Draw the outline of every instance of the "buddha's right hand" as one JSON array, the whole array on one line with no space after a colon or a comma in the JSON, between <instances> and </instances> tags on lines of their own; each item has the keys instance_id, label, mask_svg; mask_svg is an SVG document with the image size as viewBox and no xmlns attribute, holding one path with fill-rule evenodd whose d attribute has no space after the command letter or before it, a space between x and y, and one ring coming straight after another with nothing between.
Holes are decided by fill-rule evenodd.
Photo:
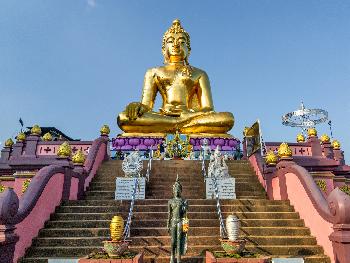
<instances>
[{"instance_id":1,"label":"buddha's right hand","mask_svg":"<svg viewBox=\"0 0 350 263\"><path fill-rule=\"evenodd\" d=\"M139 102L133 102L128 105L127 106L125 111L127 116L130 120L135 120L139 117L141 116L146 112L150 111L149 107Z\"/></svg>"}]
</instances>

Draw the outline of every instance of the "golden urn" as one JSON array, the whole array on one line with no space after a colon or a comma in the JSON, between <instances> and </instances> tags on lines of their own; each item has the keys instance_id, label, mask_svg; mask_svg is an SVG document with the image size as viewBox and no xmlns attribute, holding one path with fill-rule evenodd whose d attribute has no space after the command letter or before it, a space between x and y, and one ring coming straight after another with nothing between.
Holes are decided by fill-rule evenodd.
<instances>
[{"instance_id":1,"label":"golden urn","mask_svg":"<svg viewBox=\"0 0 350 263\"><path fill-rule=\"evenodd\" d=\"M72 160L75 165L83 165L86 159L86 158L82 150L79 150L73 155Z\"/></svg>"},{"instance_id":2,"label":"golden urn","mask_svg":"<svg viewBox=\"0 0 350 263\"><path fill-rule=\"evenodd\" d=\"M12 139L10 138L6 140L5 143L5 147L7 148L11 148L12 147L14 143Z\"/></svg>"},{"instance_id":3,"label":"golden urn","mask_svg":"<svg viewBox=\"0 0 350 263\"><path fill-rule=\"evenodd\" d=\"M101 137L102 136L108 136L110 133L110 129L108 125L103 125L100 130Z\"/></svg>"},{"instance_id":4,"label":"golden urn","mask_svg":"<svg viewBox=\"0 0 350 263\"><path fill-rule=\"evenodd\" d=\"M292 151L288 144L287 143L283 143L279 146L278 151L278 156L281 158L288 158L292 157Z\"/></svg>"},{"instance_id":5,"label":"golden urn","mask_svg":"<svg viewBox=\"0 0 350 263\"><path fill-rule=\"evenodd\" d=\"M271 150L266 154L265 159L266 164L270 166L274 166L276 165L278 160L278 156Z\"/></svg>"},{"instance_id":6,"label":"golden urn","mask_svg":"<svg viewBox=\"0 0 350 263\"><path fill-rule=\"evenodd\" d=\"M122 217L117 215L112 218L110 225L110 233L112 241L120 241L122 238L123 233L124 229L124 222Z\"/></svg>"},{"instance_id":7,"label":"golden urn","mask_svg":"<svg viewBox=\"0 0 350 263\"><path fill-rule=\"evenodd\" d=\"M58 157L62 158L66 158L71 156L72 152L71 148L68 142L63 142L65 143L62 143L59 147L57 154Z\"/></svg>"},{"instance_id":8,"label":"golden urn","mask_svg":"<svg viewBox=\"0 0 350 263\"><path fill-rule=\"evenodd\" d=\"M296 138L296 139L298 143L302 143L305 142L305 136L302 134L298 134Z\"/></svg>"},{"instance_id":9,"label":"golden urn","mask_svg":"<svg viewBox=\"0 0 350 263\"><path fill-rule=\"evenodd\" d=\"M341 145L339 141L337 140L333 140L332 144L333 148L333 149L338 150L340 149Z\"/></svg>"},{"instance_id":10,"label":"golden urn","mask_svg":"<svg viewBox=\"0 0 350 263\"><path fill-rule=\"evenodd\" d=\"M40 136L42 132L40 127L38 126L40 125L35 124L37 125L34 125L31 129L31 135L35 135Z\"/></svg>"},{"instance_id":11,"label":"golden urn","mask_svg":"<svg viewBox=\"0 0 350 263\"><path fill-rule=\"evenodd\" d=\"M44 141L52 141L52 136L48 131L47 134L46 132L42 138Z\"/></svg>"},{"instance_id":12,"label":"golden urn","mask_svg":"<svg viewBox=\"0 0 350 263\"><path fill-rule=\"evenodd\" d=\"M314 128L309 128L307 132L309 137L316 137L317 135L317 130Z\"/></svg>"},{"instance_id":13,"label":"golden urn","mask_svg":"<svg viewBox=\"0 0 350 263\"><path fill-rule=\"evenodd\" d=\"M26 137L25 133L21 132L16 136L16 141L19 142L24 142L26 138Z\"/></svg>"},{"instance_id":14,"label":"golden urn","mask_svg":"<svg viewBox=\"0 0 350 263\"><path fill-rule=\"evenodd\" d=\"M330 142L330 138L327 134L323 134L320 138L321 142L324 143L329 143Z\"/></svg>"}]
</instances>

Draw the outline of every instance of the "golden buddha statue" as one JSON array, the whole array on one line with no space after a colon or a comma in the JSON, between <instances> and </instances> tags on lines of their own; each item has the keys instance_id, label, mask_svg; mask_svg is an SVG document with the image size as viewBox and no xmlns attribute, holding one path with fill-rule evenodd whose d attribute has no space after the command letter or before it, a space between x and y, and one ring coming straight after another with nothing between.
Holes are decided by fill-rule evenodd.
<instances>
[{"instance_id":1,"label":"golden buddha statue","mask_svg":"<svg viewBox=\"0 0 350 263\"><path fill-rule=\"evenodd\" d=\"M190 43L190 36L183 28L179 20L174 20L171 27L164 33L162 44L162 51L164 58L164 66L152 68L147 71L145 75L141 102L135 102L131 103L126 107L125 111L119 114L118 119L118 125L127 135L152 133L174 133L177 131L182 134L187 134L224 135L233 127L234 118L231 112L225 112L215 113L213 104L209 79L205 71L189 65L188 58L191 50ZM163 101L162 107L157 112L153 111L155 99L158 91L162 97Z\"/></svg>"}]
</instances>

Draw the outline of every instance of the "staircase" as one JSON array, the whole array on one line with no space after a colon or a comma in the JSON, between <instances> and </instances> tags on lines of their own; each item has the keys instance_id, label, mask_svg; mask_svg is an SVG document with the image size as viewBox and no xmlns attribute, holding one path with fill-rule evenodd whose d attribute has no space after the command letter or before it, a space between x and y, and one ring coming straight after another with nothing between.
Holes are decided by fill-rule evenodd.
<instances>
[{"instance_id":1,"label":"staircase","mask_svg":"<svg viewBox=\"0 0 350 263\"><path fill-rule=\"evenodd\" d=\"M205 186L201 172L201 162L195 161L171 160L173 161L153 161L151 178L146 191L146 199L135 201L135 210L131 228L132 249L138 251L144 251L146 262L169 262L170 242L166 227L168 199L172 198L172 186L175 181L177 173L183 188L183 198L188 199L190 224L188 248L184 261L191 262L202 262L205 249L222 250L219 240L219 223L216 212L216 200L205 200ZM236 188L237 200L221 200L221 208L225 219L231 213L235 213L241 220L241 235L247 239L247 249L261 254L283 257L304 257L306 263L327 263L331 260L323 254L323 248L317 245L316 238L310 235L310 231L288 201L273 201L267 200L265 192L255 176L249 162L243 161L228 161L229 173L236 178ZM47 262L47 258L75 258L82 257L101 247L102 241L109 238L109 224L112 217L117 214L122 215L125 220L128 213L130 201L114 201L115 177L124 175L121 169L121 161L108 161L103 164L95 178L91 183L84 200L64 202L51 217L27 251L21 262L32 263Z\"/></svg>"}]
</instances>

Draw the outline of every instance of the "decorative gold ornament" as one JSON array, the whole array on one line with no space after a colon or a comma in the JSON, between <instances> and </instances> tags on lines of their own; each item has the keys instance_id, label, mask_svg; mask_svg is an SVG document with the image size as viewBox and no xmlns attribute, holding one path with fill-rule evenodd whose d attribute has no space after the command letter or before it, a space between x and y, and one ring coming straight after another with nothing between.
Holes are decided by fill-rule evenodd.
<instances>
[{"instance_id":1,"label":"decorative gold ornament","mask_svg":"<svg viewBox=\"0 0 350 263\"><path fill-rule=\"evenodd\" d=\"M36 124L31 128L31 135L36 135L40 136L42 132L40 126Z\"/></svg>"},{"instance_id":2,"label":"decorative gold ornament","mask_svg":"<svg viewBox=\"0 0 350 263\"><path fill-rule=\"evenodd\" d=\"M141 100L142 101L129 103L124 112L120 113L118 117L118 126L126 133L148 134L159 133L170 133L174 134L177 131L182 134L215 134L219 136L227 133L234 126L234 118L231 112L214 112L214 107L209 79L206 73L202 70L189 65L188 58L191 50L190 43L190 36L183 28L179 20L174 20L171 26L166 32L163 37L162 46L162 51L164 58L164 66L151 68L145 74ZM163 102L159 112L153 111L155 99L158 92L162 96Z\"/></svg>"},{"instance_id":3,"label":"decorative gold ornament","mask_svg":"<svg viewBox=\"0 0 350 263\"><path fill-rule=\"evenodd\" d=\"M333 140L332 144L333 148L333 149L338 150L340 149L341 145L339 141L337 140Z\"/></svg>"},{"instance_id":4,"label":"decorative gold ornament","mask_svg":"<svg viewBox=\"0 0 350 263\"><path fill-rule=\"evenodd\" d=\"M309 137L316 137L317 135L317 130L314 128L309 128L307 132Z\"/></svg>"},{"instance_id":5,"label":"decorative gold ornament","mask_svg":"<svg viewBox=\"0 0 350 263\"><path fill-rule=\"evenodd\" d=\"M320 138L321 142L324 143L329 143L330 142L330 138L327 134L323 134Z\"/></svg>"},{"instance_id":6,"label":"decorative gold ornament","mask_svg":"<svg viewBox=\"0 0 350 263\"><path fill-rule=\"evenodd\" d=\"M265 159L266 164L272 166L276 165L278 160L278 156L271 150L266 154Z\"/></svg>"},{"instance_id":7,"label":"decorative gold ornament","mask_svg":"<svg viewBox=\"0 0 350 263\"><path fill-rule=\"evenodd\" d=\"M102 136L108 136L110 133L110 129L108 125L103 125L100 130L101 137Z\"/></svg>"},{"instance_id":8,"label":"decorative gold ornament","mask_svg":"<svg viewBox=\"0 0 350 263\"><path fill-rule=\"evenodd\" d=\"M158 144L157 146L157 150L153 152L153 158L156 159L160 159L161 157L160 146L162 145Z\"/></svg>"},{"instance_id":9,"label":"decorative gold ornament","mask_svg":"<svg viewBox=\"0 0 350 263\"><path fill-rule=\"evenodd\" d=\"M302 134L298 134L296 138L296 139L298 143L302 143L305 142L305 136Z\"/></svg>"},{"instance_id":10,"label":"decorative gold ornament","mask_svg":"<svg viewBox=\"0 0 350 263\"><path fill-rule=\"evenodd\" d=\"M45 135L41 138L45 141L52 141L52 137L51 133L47 132L46 134L43 134Z\"/></svg>"},{"instance_id":11,"label":"decorative gold ornament","mask_svg":"<svg viewBox=\"0 0 350 263\"><path fill-rule=\"evenodd\" d=\"M16 141L19 142L24 142L26 138L26 137L25 133L21 132L16 136Z\"/></svg>"},{"instance_id":12,"label":"decorative gold ornament","mask_svg":"<svg viewBox=\"0 0 350 263\"><path fill-rule=\"evenodd\" d=\"M326 192L327 187L326 182L327 181L320 179L322 180L316 180L316 183L320 189L324 192Z\"/></svg>"},{"instance_id":13,"label":"decorative gold ornament","mask_svg":"<svg viewBox=\"0 0 350 263\"><path fill-rule=\"evenodd\" d=\"M11 148L12 147L14 143L12 139L10 138L6 140L5 143L5 147L7 148Z\"/></svg>"},{"instance_id":14,"label":"decorative gold ornament","mask_svg":"<svg viewBox=\"0 0 350 263\"><path fill-rule=\"evenodd\" d=\"M72 159L73 163L77 165L83 165L86 159L86 158L83 151L82 150L78 150L73 156Z\"/></svg>"},{"instance_id":15,"label":"decorative gold ornament","mask_svg":"<svg viewBox=\"0 0 350 263\"><path fill-rule=\"evenodd\" d=\"M27 188L28 188L31 181L31 179L27 179L23 182L22 189L22 193L26 192Z\"/></svg>"},{"instance_id":16,"label":"decorative gold ornament","mask_svg":"<svg viewBox=\"0 0 350 263\"><path fill-rule=\"evenodd\" d=\"M278 151L278 156L281 158L288 158L292 156L292 151L288 144L287 143L283 143L279 146Z\"/></svg>"},{"instance_id":17,"label":"decorative gold ornament","mask_svg":"<svg viewBox=\"0 0 350 263\"><path fill-rule=\"evenodd\" d=\"M180 137L180 133L176 132L173 139L168 141L166 144L167 144L166 151L168 157L173 158L183 158L188 157L189 151L189 145L190 145L188 136L186 136L186 140L182 140Z\"/></svg>"},{"instance_id":18,"label":"decorative gold ornament","mask_svg":"<svg viewBox=\"0 0 350 263\"><path fill-rule=\"evenodd\" d=\"M350 186L348 185L344 185L341 187L338 188L345 193L350 196Z\"/></svg>"},{"instance_id":19,"label":"decorative gold ornament","mask_svg":"<svg viewBox=\"0 0 350 263\"><path fill-rule=\"evenodd\" d=\"M4 185L0 184L0 193L4 192L6 189L6 187Z\"/></svg>"},{"instance_id":20,"label":"decorative gold ornament","mask_svg":"<svg viewBox=\"0 0 350 263\"><path fill-rule=\"evenodd\" d=\"M243 131L243 136L246 137L247 136L247 132L248 132L250 128L249 127L245 127Z\"/></svg>"},{"instance_id":21,"label":"decorative gold ornament","mask_svg":"<svg viewBox=\"0 0 350 263\"><path fill-rule=\"evenodd\" d=\"M63 142L65 143L62 143L59 147L57 154L57 156L63 158L67 158L71 156L72 152L71 148L68 142Z\"/></svg>"},{"instance_id":22,"label":"decorative gold ornament","mask_svg":"<svg viewBox=\"0 0 350 263\"><path fill-rule=\"evenodd\" d=\"M110 233L112 241L118 241L122 239L122 237L124 229L124 222L122 217L117 215L112 218L110 225Z\"/></svg>"}]
</instances>

